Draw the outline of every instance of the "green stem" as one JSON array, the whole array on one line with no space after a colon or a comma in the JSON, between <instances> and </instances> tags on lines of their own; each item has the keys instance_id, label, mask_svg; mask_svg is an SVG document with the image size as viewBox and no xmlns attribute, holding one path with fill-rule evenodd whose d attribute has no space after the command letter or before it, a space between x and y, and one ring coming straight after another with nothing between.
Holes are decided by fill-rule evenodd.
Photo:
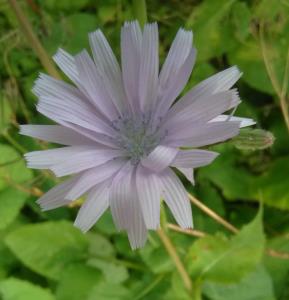
<instances>
[{"instance_id":1,"label":"green stem","mask_svg":"<svg viewBox=\"0 0 289 300\"><path fill-rule=\"evenodd\" d=\"M30 45L33 49L38 57L41 63L45 69L51 76L56 78L59 79L61 78L51 59L45 50L40 41L34 32L32 27L29 21L23 12L16 0L8 0L9 4L10 2L11 7L15 14L20 24L22 30Z\"/></svg>"},{"instance_id":2,"label":"green stem","mask_svg":"<svg viewBox=\"0 0 289 300\"><path fill-rule=\"evenodd\" d=\"M133 10L135 18L139 21L141 27L143 28L145 23L147 23L147 14L146 1L144 0L133 0Z\"/></svg>"},{"instance_id":3,"label":"green stem","mask_svg":"<svg viewBox=\"0 0 289 300\"><path fill-rule=\"evenodd\" d=\"M164 274L160 274L160 275L156 277L156 279L143 290L139 295L134 298L134 300L139 300L146 296L149 293L163 280L165 276Z\"/></svg>"},{"instance_id":4,"label":"green stem","mask_svg":"<svg viewBox=\"0 0 289 300\"><path fill-rule=\"evenodd\" d=\"M202 284L201 280L197 280L193 283L192 292L192 300L202 300Z\"/></svg>"}]
</instances>

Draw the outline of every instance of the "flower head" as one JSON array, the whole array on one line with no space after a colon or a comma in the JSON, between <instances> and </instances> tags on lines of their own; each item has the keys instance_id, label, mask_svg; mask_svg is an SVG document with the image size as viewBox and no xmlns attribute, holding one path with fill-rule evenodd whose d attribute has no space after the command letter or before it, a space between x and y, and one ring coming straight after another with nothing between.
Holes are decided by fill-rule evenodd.
<instances>
[{"instance_id":1,"label":"flower head","mask_svg":"<svg viewBox=\"0 0 289 300\"><path fill-rule=\"evenodd\" d=\"M195 149L224 141L238 134L239 127L253 124L252 120L222 114L229 110L234 110L240 102L237 91L231 88L241 75L236 67L229 68L207 79L196 86L174 103L186 84L193 68L196 56L196 51L192 44L193 37L192 32L179 29L160 72L158 53L158 28L156 23L145 25L142 33L138 22L127 22L121 29L121 68L103 33L99 29L89 35L93 60L85 49L74 57L60 49L54 57L56 63L74 85L41 74L32 91L40 98L36 109L59 125L21 125L21 134L66 146L61 148L32 152L25 155L29 167L37 169L50 169L59 177L69 175L73 176L46 193L37 201L44 211L65 205L86 193L86 200L79 211L75 225L84 231L89 230L109 206L117 229L127 231L132 248L141 247L145 243L148 229L155 229L159 227L160 217L160 202L161 196L172 212L178 224L184 228L192 227L192 213L186 190L170 166L178 169L193 183L193 169L211 163L218 154L215 152ZM189 147L188 151L180 147Z\"/></svg>"}]
</instances>

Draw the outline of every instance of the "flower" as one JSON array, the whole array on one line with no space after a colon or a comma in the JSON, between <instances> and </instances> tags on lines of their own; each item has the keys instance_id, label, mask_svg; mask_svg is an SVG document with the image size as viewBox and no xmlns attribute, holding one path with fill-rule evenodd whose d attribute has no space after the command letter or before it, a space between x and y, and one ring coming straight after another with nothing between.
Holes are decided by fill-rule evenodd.
<instances>
[{"instance_id":1,"label":"flower","mask_svg":"<svg viewBox=\"0 0 289 300\"><path fill-rule=\"evenodd\" d=\"M80 209L74 224L85 232L91 228L109 206L117 229L127 231L131 247L136 248L143 246L146 240L148 229L157 229L160 224L160 202L161 196L170 209L179 225L183 228L193 227L191 209L185 188L171 167L177 168L193 183L193 169L211 163L219 153L194 148L221 142L237 135L240 127L254 124L253 120L224 115L224 111L235 110L240 101L237 91L231 88L241 75L237 67L231 67L205 80L189 91L174 104L189 78L193 68L196 56L196 50L192 45L193 35L191 31L179 30L175 38L160 72L158 53L158 27L156 23L146 24L142 33L138 22L126 22L121 31L121 69L103 33L99 30L88 35L93 55L93 60L85 49L74 57L60 49L53 58L74 86L41 73L32 91L39 99L37 106L38 111L59 125L22 125L20 134L67 146L61 148L27 153L25 157L30 168L52 170L57 177L71 175L73 176L49 191L37 201L43 210L50 210L67 204L87 193L86 200Z\"/></svg>"}]
</instances>

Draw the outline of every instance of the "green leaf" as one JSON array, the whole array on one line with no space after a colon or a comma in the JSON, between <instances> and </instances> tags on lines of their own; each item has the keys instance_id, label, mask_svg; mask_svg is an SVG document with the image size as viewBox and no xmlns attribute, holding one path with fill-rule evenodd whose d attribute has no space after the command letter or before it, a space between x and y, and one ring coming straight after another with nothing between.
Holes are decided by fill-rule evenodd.
<instances>
[{"instance_id":1,"label":"green leaf","mask_svg":"<svg viewBox=\"0 0 289 300\"><path fill-rule=\"evenodd\" d=\"M122 264L121 266L121 261L113 261L108 261L101 259L93 258L88 261L88 264L102 271L103 274L107 281L114 283L121 283L128 279L129 275L127 270Z\"/></svg>"},{"instance_id":2,"label":"green leaf","mask_svg":"<svg viewBox=\"0 0 289 300\"><path fill-rule=\"evenodd\" d=\"M268 205L282 209L289 209L289 199L288 178L289 156L278 159L276 159L264 175L259 177L256 183L257 185L256 194L256 198L261 196L262 201Z\"/></svg>"},{"instance_id":3,"label":"green leaf","mask_svg":"<svg viewBox=\"0 0 289 300\"><path fill-rule=\"evenodd\" d=\"M5 228L12 223L17 216L19 212L23 206L28 195L23 192L19 191L14 188L9 188L2 191L0 191L0 230L4 229Z\"/></svg>"},{"instance_id":4,"label":"green leaf","mask_svg":"<svg viewBox=\"0 0 289 300\"><path fill-rule=\"evenodd\" d=\"M59 222L48 222L36 224L26 225L12 232L6 237L5 242L11 250L22 262L25 265L34 271L42 275L55 280L59 279L63 270L67 265L77 261L83 260L87 254L88 248L88 244L85 236L71 224L65 221Z\"/></svg>"},{"instance_id":5,"label":"green leaf","mask_svg":"<svg viewBox=\"0 0 289 300\"><path fill-rule=\"evenodd\" d=\"M239 283L226 285L225 284L208 282L204 286L204 294L211 300L255 300L259 299L266 300L276 300L274 294L272 280L265 268L262 265L257 267L257 269L243 278Z\"/></svg>"},{"instance_id":6,"label":"green leaf","mask_svg":"<svg viewBox=\"0 0 289 300\"><path fill-rule=\"evenodd\" d=\"M196 241L190 249L187 256L187 262L190 275L195 279L205 279L218 282L235 282L239 280L254 269L259 262L263 254L265 239L262 226L262 219L263 211L262 207L253 221L247 225L243 227L241 231L230 239L221 234L214 236L206 236Z\"/></svg>"},{"instance_id":7,"label":"green leaf","mask_svg":"<svg viewBox=\"0 0 289 300\"><path fill-rule=\"evenodd\" d=\"M47 289L45 289L39 286L37 286L29 282L15 278L10 278L0 282L0 294L2 300L53 300L55 299L51 292Z\"/></svg>"},{"instance_id":8,"label":"green leaf","mask_svg":"<svg viewBox=\"0 0 289 300\"><path fill-rule=\"evenodd\" d=\"M212 0L202 1L202 3L195 7L187 22L186 26L192 29L194 33L194 43L197 49L202 49L198 53L198 60L203 62L213 57L220 55L234 46L235 42L232 37L231 28L231 24L227 23L225 17L228 13L228 11L235 0L222 0L216 1Z\"/></svg>"},{"instance_id":9,"label":"green leaf","mask_svg":"<svg viewBox=\"0 0 289 300\"><path fill-rule=\"evenodd\" d=\"M79 264L75 264L67 267L63 272L60 279L56 292L56 300L74 300L87 299L88 295L89 295L90 291L95 284L100 281L102 277L100 272L94 268L84 265Z\"/></svg>"},{"instance_id":10,"label":"green leaf","mask_svg":"<svg viewBox=\"0 0 289 300\"><path fill-rule=\"evenodd\" d=\"M0 171L0 191L7 187L7 180L16 183L21 183L28 180L32 178L32 174L31 170L26 167L24 162L21 158L17 151L13 148L9 146L4 144L0 144L0 166L1 164Z\"/></svg>"},{"instance_id":11,"label":"green leaf","mask_svg":"<svg viewBox=\"0 0 289 300\"><path fill-rule=\"evenodd\" d=\"M198 174L200 177L200 179L206 178L210 180L217 186L220 188L224 196L229 200L243 199L246 200L254 198L256 194L255 189L256 189L254 176L245 169L243 165L237 163L235 153L233 148L226 145L221 145L216 147L216 151L220 152L220 154L213 163L205 167L200 169Z\"/></svg>"},{"instance_id":12,"label":"green leaf","mask_svg":"<svg viewBox=\"0 0 289 300\"><path fill-rule=\"evenodd\" d=\"M283 299L282 297L284 293L289 292L288 282L289 268L289 260L267 255L264 259L264 263L271 276L273 280L275 292L277 297ZM287 254L289 253L289 240L288 236L282 236L271 239L267 242L267 247L272 250ZM288 299L287 297L283 300Z\"/></svg>"},{"instance_id":13,"label":"green leaf","mask_svg":"<svg viewBox=\"0 0 289 300\"><path fill-rule=\"evenodd\" d=\"M106 283L102 282L98 284L94 286L94 287L91 291L89 296L86 300L122 300L133 299L131 294L129 290L123 286L118 284Z\"/></svg>"}]
</instances>

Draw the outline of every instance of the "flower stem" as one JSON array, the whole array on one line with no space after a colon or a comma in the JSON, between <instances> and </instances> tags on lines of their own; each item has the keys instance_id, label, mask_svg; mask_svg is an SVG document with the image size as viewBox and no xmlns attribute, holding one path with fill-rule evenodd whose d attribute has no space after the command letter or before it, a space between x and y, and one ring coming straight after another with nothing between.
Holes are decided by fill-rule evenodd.
<instances>
[{"instance_id":1,"label":"flower stem","mask_svg":"<svg viewBox=\"0 0 289 300\"><path fill-rule=\"evenodd\" d=\"M202 203L192 195L189 193L188 192L188 196L191 202L195 205L212 218L216 221L221 224L230 231L234 233L238 233L239 231L239 229L238 229L220 216L208 207Z\"/></svg>"},{"instance_id":2,"label":"flower stem","mask_svg":"<svg viewBox=\"0 0 289 300\"><path fill-rule=\"evenodd\" d=\"M139 21L141 27L143 28L145 23L147 22L147 14L146 1L144 0L133 0L133 10L135 18Z\"/></svg>"},{"instance_id":3,"label":"flower stem","mask_svg":"<svg viewBox=\"0 0 289 300\"><path fill-rule=\"evenodd\" d=\"M11 7L15 14L20 24L21 28L29 43L32 48L35 52L46 71L52 76L59 79L61 78L58 72L49 56L42 45L40 41L34 32L32 27L29 21L25 15L17 2L17 0L8 0L9 4L10 2Z\"/></svg>"},{"instance_id":4,"label":"flower stem","mask_svg":"<svg viewBox=\"0 0 289 300\"><path fill-rule=\"evenodd\" d=\"M157 232L164 246L171 257L183 281L184 285L188 291L192 291L192 284L189 276L182 262L179 257L175 247L170 239L166 233L162 228L161 228L157 230Z\"/></svg>"},{"instance_id":5,"label":"flower stem","mask_svg":"<svg viewBox=\"0 0 289 300\"><path fill-rule=\"evenodd\" d=\"M193 285L192 294L192 300L202 300L202 284L201 280L197 279L194 283Z\"/></svg>"}]
</instances>

